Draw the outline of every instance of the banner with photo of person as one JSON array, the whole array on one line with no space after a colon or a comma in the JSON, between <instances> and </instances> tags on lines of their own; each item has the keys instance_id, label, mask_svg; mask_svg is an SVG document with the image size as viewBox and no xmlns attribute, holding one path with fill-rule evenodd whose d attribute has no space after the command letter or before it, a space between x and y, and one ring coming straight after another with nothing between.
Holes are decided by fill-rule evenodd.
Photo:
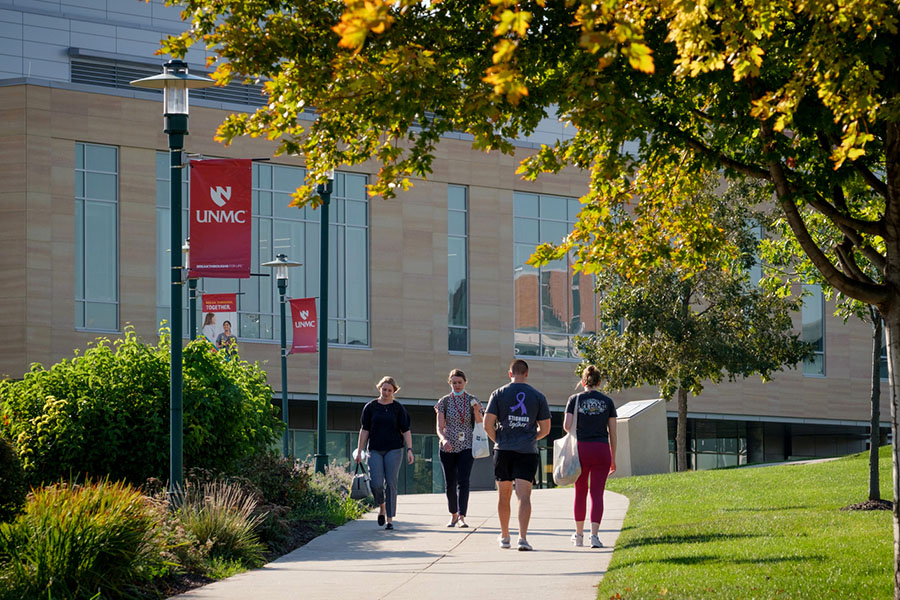
<instances>
[{"instance_id":1,"label":"banner with photo of person","mask_svg":"<svg viewBox=\"0 0 900 600\"><path fill-rule=\"evenodd\" d=\"M201 334L218 350L222 350L231 355L236 351L237 298L235 293L220 293L214 294L208 293L202 295L202 327Z\"/></svg>"},{"instance_id":2,"label":"banner with photo of person","mask_svg":"<svg viewBox=\"0 0 900 600\"><path fill-rule=\"evenodd\" d=\"M251 196L252 186L252 161L248 159L210 159L190 162L190 277L235 278L249 278L251 274L252 210Z\"/></svg>"},{"instance_id":3,"label":"banner with photo of person","mask_svg":"<svg viewBox=\"0 0 900 600\"><path fill-rule=\"evenodd\" d=\"M293 331L293 341L290 353L313 353L317 351L317 333L318 335L316 304L316 298L290 299Z\"/></svg>"}]
</instances>

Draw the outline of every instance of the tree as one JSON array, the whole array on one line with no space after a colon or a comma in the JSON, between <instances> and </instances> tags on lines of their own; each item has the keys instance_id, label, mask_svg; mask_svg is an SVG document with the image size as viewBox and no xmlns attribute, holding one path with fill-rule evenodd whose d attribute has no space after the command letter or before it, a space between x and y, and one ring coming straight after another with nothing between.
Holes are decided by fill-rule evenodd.
<instances>
[{"instance_id":1,"label":"tree","mask_svg":"<svg viewBox=\"0 0 900 600\"><path fill-rule=\"evenodd\" d=\"M750 228L754 221L752 213L734 199L760 191L760 186L742 185L732 187L720 197L709 179L705 189L695 198L694 205L708 209L713 224L724 234L723 242L732 245L733 253L721 253L720 263L691 274L665 261L640 279L639 285L621 276L613 265L599 271L597 289L602 292L600 313L608 327L593 336L577 338L576 344L585 364L595 364L611 389L636 387L643 384L658 385L661 396L667 400L677 395L676 462L678 471L688 470L687 435L687 413L688 393L697 396L703 391L705 381L719 382L759 374L765 382L785 366L793 367L811 353L811 347L792 332L792 314L799 309L799 300L782 297L759 288L750 280L749 269L755 262L758 243ZM619 219L625 223L630 217L624 213ZM621 331L612 325L624 323Z\"/></svg>"},{"instance_id":2,"label":"tree","mask_svg":"<svg viewBox=\"0 0 900 600\"><path fill-rule=\"evenodd\" d=\"M216 77L224 83L235 77L264 80L269 103L255 114L231 116L218 131L223 142L244 134L278 138L280 151L302 154L308 163L310 184L330 167L376 158L384 167L369 191L388 196L409 185L409 176L427 176L439 136L453 130L472 134L476 149L513 151L509 138L531 131L553 105L562 119L574 126L575 135L527 158L521 168L528 178L569 165L590 170L591 178L579 223L560 248L543 248L545 260L575 250L587 271L612 260L636 272L648 268L636 259L654 256L656 231L618 230L609 209L638 198L671 215L665 234L682 240L675 257L697 271L705 265L708 242L717 236L704 220L681 219L689 210L690 188L702 166L765 181L799 245L830 285L847 296L876 307L884 318L888 344L891 397L895 597L900 599L900 320L900 72L897 5L893 0L776 0L760 3L648 0L357 0L277 3L230 0L184 0L190 30L164 43L164 49L178 56L199 40L216 53ZM822 247L811 236L802 208L821 214L842 232L840 244ZM875 282L858 267L863 256L884 275ZM296 202L314 202L309 184L298 191ZM315 108L315 122L303 127L300 113ZM641 148L633 156L623 150L624 142L637 140ZM631 238L633 251L617 255L623 237Z\"/></svg>"},{"instance_id":3,"label":"tree","mask_svg":"<svg viewBox=\"0 0 900 600\"><path fill-rule=\"evenodd\" d=\"M165 331L155 347L142 342L128 326L124 338L111 342L103 338L84 352L46 369L37 363L21 380L0 380L0 433L13 439L30 485L35 486L80 476L105 477L141 485L150 477L164 478L169 466L169 336ZM259 366L227 358L202 339L185 348L184 391L184 435L185 465L228 471L238 460L267 450L280 434L281 423L271 402L272 392Z\"/></svg>"},{"instance_id":4,"label":"tree","mask_svg":"<svg viewBox=\"0 0 900 600\"><path fill-rule=\"evenodd\" d=\"M870 440L868 487L868 500L881 500L878 449L881 443L880 426L881 362L884 330L882 318L877 308L846 296L833 288L804 253L785 220L777 217L768 222L766 228L775 235L761 242L761 255L766 264L761 285L771 290L787 293L792 283L798 281L821 286L825 297L835 301L835 315L846 321L853 316L870 324L872 328L872 345L870 399ZM812 225L809 229L820 247L840 244L842 235L839 230L820 215L807 211L803 220ZM875 267L863 257L859 266L874 281L881 281L881 275Z\"/></svg>"}]
</instances>

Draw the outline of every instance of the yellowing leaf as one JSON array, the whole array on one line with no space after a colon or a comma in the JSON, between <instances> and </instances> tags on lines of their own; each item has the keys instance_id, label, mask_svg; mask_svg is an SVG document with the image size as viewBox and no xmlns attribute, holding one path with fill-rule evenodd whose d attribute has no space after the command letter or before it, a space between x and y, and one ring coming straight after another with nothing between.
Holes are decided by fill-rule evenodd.
<instances>
[{"instance_id":1,"label":"yellowing leaf","mask_svg":"<svg viewBox=\"0 0 900 600\"><path fill-rule=\"evenodd\" d=\"M501 36L505 35L511 31L521 37L526 34L532 14L526 11L518 11L504 10L500 15L499 22L495 29L494 36Z\"/></svg>"},{"instance_id":2,"label":"yellowing leaf","mask_svg":"<svg viewBox=\"0 0 900 600\"><path fill-rule=\"evenodd\" d=\"M628 58L630 65L637 70L647 73L653 73L655 69L652 54L652 50L645 44L637 42L633 42L625 48L624 52Z\"/></svg>"}]
</instances>

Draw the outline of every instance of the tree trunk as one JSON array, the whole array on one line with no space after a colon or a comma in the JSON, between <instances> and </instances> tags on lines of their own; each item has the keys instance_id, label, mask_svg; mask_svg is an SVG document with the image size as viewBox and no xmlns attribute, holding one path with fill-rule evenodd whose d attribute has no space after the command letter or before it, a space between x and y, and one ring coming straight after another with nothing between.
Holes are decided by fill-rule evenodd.
<instances>
[{"instance_id":1,"label":"tree trunk","mask_svg":"<svg viewBox=\"0 0 900 600\"><path fill-rule=\"evenodd\" d=\"M679 388L677 392L677 408L676 443L677 471L682 472L688 470L686 430L687 410L687 390L683 388Z\"/></svg>"},{"instance_id":2,"label":"tree trunk","mask_svg":"<svg viewBox=\"0 0 900 600\"><path fill-rule=\"evenodd\" d=\"M874 307L870 307L873 325L872 381L871 386L870 437L869 476L869 485L868 500L880 500L879 459L880 427L881 351L883 332L883 322L880 313Z\"/></svg>"},{"instance_id":3,"label":"tree trunk","mask_svg":"<svg viewBox=\"0 0 900 600\"><path fill-rule=\"evenodd\" d=\"M882 316L884 320L884 331L887 342L889 379L891 383L890 388L890 411L892 438L892 482L894 559L893 567L894 583L894 600L900 600L900 438L900 430L898 418L898 391L900 391L900 309L886 310L882 309Z\"/></svg>"}]
</instances>

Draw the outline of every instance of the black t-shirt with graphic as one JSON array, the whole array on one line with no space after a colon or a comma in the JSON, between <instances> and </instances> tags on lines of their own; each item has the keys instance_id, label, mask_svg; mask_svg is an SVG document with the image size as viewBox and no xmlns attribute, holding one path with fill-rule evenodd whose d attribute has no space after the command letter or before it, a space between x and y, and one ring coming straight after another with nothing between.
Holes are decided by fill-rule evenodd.
<instances>
[{"instance_id":1,"label":"black t-shirt with graphic","mask_svg":"<svg viewBox=\"0 0 900 600\"><path fill-rule=\"evenodd\" d=\"M511 383L494 391L490 397L486 412L496 416L498 426L495 449L530 454L537 454L537 422L551 417L548 403L544 395L535 388L526 383Z\"/></svg>"},{"instance_id":2,"label":"black t-shirt with graphic","mask_svg":"<svg viewBox=\"0 0 900 600\"><path fill-rule=\"evenodd\" d=\"M382 404L375 399L366 404L361 414L361 428L369 432L368 449L375 451L385 451L403 448L404 444L403 434L410 430L410 418L406 410L399 402L395 400L387 404Z\"/></svg>"},{"instance_id":3,"label":"black t-shirt with graphic","mask_svg":"<svg viewBox=\"0 0 900 600\"><path fill-rule=\"evenodd\" d=\"M579 441L594 442L609 442L608 427L609 418L616 417L617 415L613 399L595 390L574 394L568 400L566 407L566 413L574 414L575 401L578 400L579 410L577 425L576 436Z\"/></svg>"}]
</instances>

